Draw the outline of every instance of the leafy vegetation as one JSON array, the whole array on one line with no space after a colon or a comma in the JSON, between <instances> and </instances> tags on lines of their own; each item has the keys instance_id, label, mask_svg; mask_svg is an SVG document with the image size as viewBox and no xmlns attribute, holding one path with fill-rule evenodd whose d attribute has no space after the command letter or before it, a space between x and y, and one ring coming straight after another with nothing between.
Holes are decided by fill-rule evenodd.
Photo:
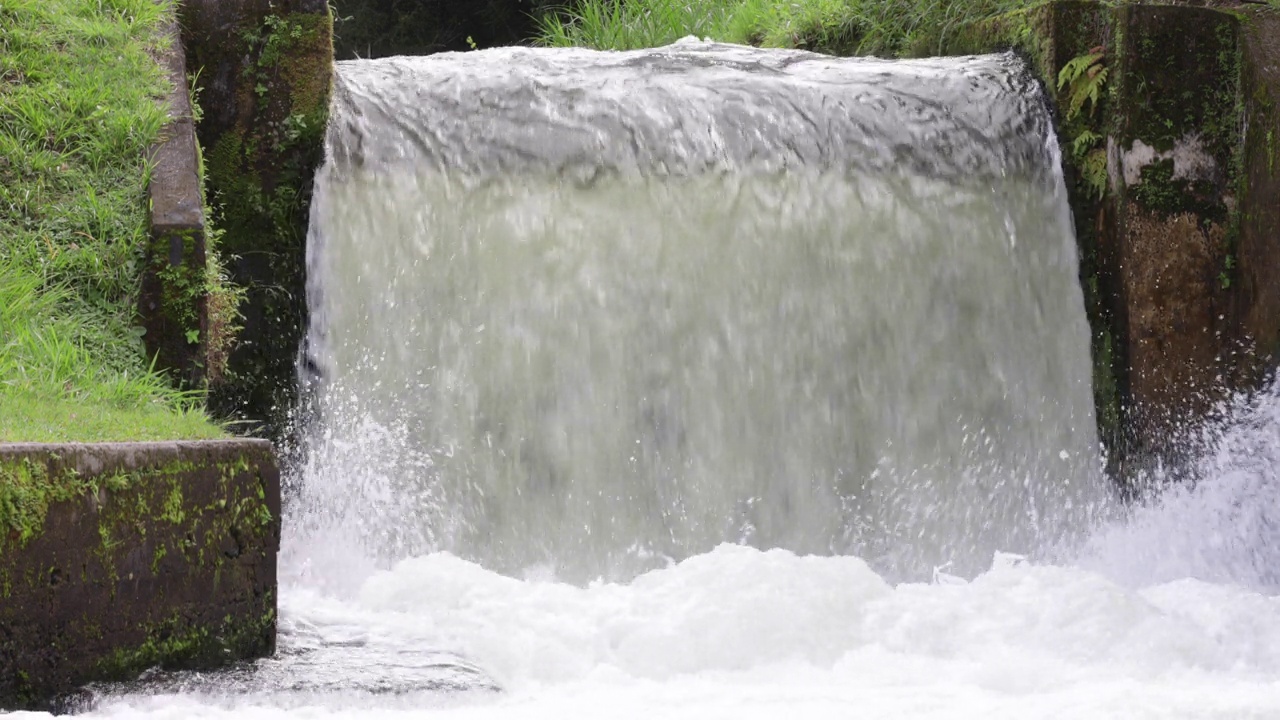
<instances>
[{"instance_id":1,"label":"leafy vegetation","mask_svg":"<svg viewBox=\"0 0 1280 720\"><path fill-rule=\"evenodd\" d=\"M807 0L579 0L541 18L539 43L552 46L585 46L600 49L633 49L663 45L690 34L720 41L774 47L792 47L843 53L897 56L935 53L948 34L966 23L1030 5L1026 0Z\"/></svg>"},{"instance_id":2,"label":"leafy vegetation","mask_svg":"<svg viewBox=\"0 0 1280 720\"><path fill-rule=\"evenodd\" d=\"M689 35L720 41L770 47L808 49L833 53L900 57L937 54L950 34L965 24L1037 4L1044 0L564 0L555 10L540 15L538 44L553 46L578 46L609 50L626 50L665 45ZM1167 4L1197 4L1187 0L1161 0ZM1280 0L1264 0L1270 7L1280 7ZM1113 0L1117 2L1146 2L1155 0Z\"/></svg>"},{"instance_id":3,"label":"leafy vegetation","mask_svg":"<svg viewBox=\"0 0 1280 720\"><path fill-rule=\"evenodd\" d=\"M97 440L220 436L223 432L203 417L198 396L176 390L147 363L136 311L144 244L148 233L145 193L149 169L144 159L167 118L162 103L169 86L153 54L165 43L160 28L173 11L172 3L143 0L0 0L0 440Z\"/></svg>"},{"instance_id":4,"label":"leafy vegetation","mask_svg":"<svg viewBox=\"0 0 1280 720\"><path fill-rule=\"evenodd\" d=\"M1107 159L1101 131L1091 127L1091 122L1103 97L1103 93L1110 70L1105 65L1105 47L1097 46L1067 62L1060 70L1057 81L1057 91L1066 92L1065 113L1070 138L1069 145L1072 157L1090 191L1100 199L1105 195L1107 180ZM1072 122L1081 118L1087 103L1089 122Z\"/></svg>"},{"instance_id":5,"label":"leafy vegetation","mask_svg":"<svg viewBox=\"0 0 1280 720\"><path fill-rule=\"evenodd\" d=\"M1100 46L1091 49L1086 53L1070 60L1064 65L1059 73L1057 85L1059 91L1068 89L1068 101L1066 112L1069 119L1080 113L1088 102L1091 116L1096 110L1110 70L1104 65L1105 49Z\"/></svg>"}]
</instances>

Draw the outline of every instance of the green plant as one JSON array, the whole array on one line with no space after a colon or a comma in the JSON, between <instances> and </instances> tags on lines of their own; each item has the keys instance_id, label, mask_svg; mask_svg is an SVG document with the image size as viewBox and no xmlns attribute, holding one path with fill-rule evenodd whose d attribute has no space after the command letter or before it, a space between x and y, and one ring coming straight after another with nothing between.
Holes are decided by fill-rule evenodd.
<instances>
[{"instance_id":1,"label":"green plant","mask_svg":"<svg viewBox=\"0 0 1280 720\"><path fill-rule=\"evenodd\" d=\"M1091 193L1100 199L1105 195L1107 184L1107 154L1102 145L1105 137L1090 126L1102 98L1109 72L1105 64L1105 47L1097 46L1067 62L1059 72L1057 80L1057 91L1065 94L1065 119L1072 133L1069 145L1070 153L1083 181ZM1087 118L1084 113L1087 104L1088 108Z\"/></svg>"},{"instance_id":2,"label":"green plant","mask_svg":"<svg viewBox=\"0 0 1280 720\"><path fill-rule=\"evenodd\" d=\"M663 45L688 35L761 46L801 48L846 54L902 56L937 52L954 28L1032 4L1026 0L969 0L961 3L944 0L677 0L571 0L566 5L540 16L538 42L551 46L577 46L621 50Z\"/></svg>"},{"instance_id":3,"label":"green plant","mask_svg":"<svg viewBox=\"0 0 1280 720\"><path fill-rule=\"evenodd\" d=\"M1067 88L1067 99L1066 116L1067 120L1074 119L1083 109L1086 103L1090 105L1089 110L1091 115L1096 112L1109 72L1104 62L1105 49L1099 45L1065 63L1058 76L1056 89L1060 92Z\"/></svg>"}]
</instances>

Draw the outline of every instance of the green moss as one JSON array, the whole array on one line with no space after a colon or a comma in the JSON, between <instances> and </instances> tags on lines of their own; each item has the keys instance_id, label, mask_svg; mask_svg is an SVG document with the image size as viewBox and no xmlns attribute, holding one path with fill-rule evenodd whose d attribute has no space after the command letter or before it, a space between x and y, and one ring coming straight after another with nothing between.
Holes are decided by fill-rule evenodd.
<instances>
[{"instance_id":1,"label":"green moss","mask_svg":"<svg viewBox=\"0 0 1280 720\"><path fill-rule=\"evenodd\" d=\"M215 514L227 508L228 497L220 497L203 507L193 507L186 501L182 488L182 478L203 469L188 461L174 461L156 468L84 478L70 469L51 474L48 464L24 460L0 462L0 556L10 548L22 548L41 535L49 508L55 504L93 495L101 505L98 514L100 549L105 559L120 545L119 530L129 528L144 538L150 523L160 521L179 526L192 518ZM273 519L266 505L264 489L260 481L251 493L237 498L235 511L224 523L238 522L243 515L253 515L252 527L269 527ZM221 487L228 488L232 478L253 468L249 460L242 455L234 461L219 465Z\"/></svg>"},{"instance_id":2,"label":"green moss","mask_svg":"<svg viewBox=\"0 0 1280 720\"><path fill-rule=\"evenodd\" d=\"M238 623L228 615L212 626L193 626L181 613L143 628L145 639L134 647L118 649L98 663L94 675L104 680L123 680L135 677L141 672L152 667L163 667L169 669L199 669L219 667L225 664L227 657L248 657L265 654L270 648L275 622L274 598L269 597L262 599L266 608L260 616Z\"/></svg>"},{"instance_id":3,"label":"green moss","mask_svg":"<svg viewBox=\"0 0 1280 720\"><path fill-rule=\"evenodd\" d=\"M20 461L0 461L0 553L5 552L11 545L21 549L42 532L46 515L51 505L78 497L90 490L91 485L74 474L51 476L46 465L25 459Z\"/></svg>"},{"instance_id":4,"label":"green moss","mask_svg":"<svg viewBox=\"0 0 1280 720\"><path fill-rule=\"evenodd\" d=\"M177 478L170 481L170 490L166 497L162 514L161 519L176 525L182 524L185 518L183 495L181 485Z\"/></svg>"},{"instance_id":5,"label":"green moss","mask_svg":"<svg viewBox=\"0 0 1280 720\"><path fill-rule=\"evenodd\" d=\"M1239 22L1236 16L1221 11L1186 9L1178 13L1161 13L1134 6L1125 6L1118 10L1120 25L1139 24L1144 28L1144 42L1128 43L1124 71L1131 85L1128 105L1118 109L1122 116L1120 139L1126 148L1139 139L1162 153L1172 150L1178 142L1192 135L1199 135L1212 154L1223 161L1224 168L1239 140L1239 84L1242 50L1238 42ZM1180 52L1169 52L1176 45Z\"/></svg>"},{"instance_id":6,"label":"green moss","mask_svg":"<svg viewBox=\"0 0 1280 720\"><path fill-rule=\"evenodd\" d=\"M1128 188L1130 199L1134 200L1147 209L1166 215L1192 212L1206 222L1223 222L1228 220L1226 208L1222 201L1219 189L1210 181L1175 178L1175 164L1173 158L1152 162L1142 169L1140 182Z\"/></svg>"},{"instance_id":7,"label":"green moss","mask_svg":"<svg viewBox=\"0 0 1280 720\"><path fill-rule=\"evenodd\" d=\"M210 402L219 414L245 416L268 423L268 432L284 424L283 411L293 405L295 393L294 356L305 325L305 245L312 177L321 157L328 110L332 69L332 24L328 13L267 14L239 29L223 43L206 43L192 49L191 67L242 67L230 97L220 99L253 111L239 114L229 126L218 125L207 116L200 129L209 149L206 158L210 195L220 214L223 250L242 259L232 270L233 280L246 288L246 305L254 309L241 343L232 354L220 384L212 387Z\"/></svg>"},{"instance_id":8,"label":"green moss","mask_svg":"<svg viewBox=\"0 0 1280 720\"><path fill-rule=\"evenodd\" d=\"M20 670L17 673L17 682L13 692L14 697L19 707L29 707L34 705L38 699L38 695L31 681L30 675L26 671Z\"/></svg>"}]
</instances>

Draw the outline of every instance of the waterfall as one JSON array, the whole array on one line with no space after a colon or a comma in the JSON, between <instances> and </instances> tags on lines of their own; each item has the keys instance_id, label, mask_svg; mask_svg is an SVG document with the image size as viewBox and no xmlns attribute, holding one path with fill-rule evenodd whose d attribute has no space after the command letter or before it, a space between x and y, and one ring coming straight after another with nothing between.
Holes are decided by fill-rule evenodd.
<instances>
[{"instance_id":1,"label":"waterfall","mask_svg":"<svg viewBox=\"0 0 1280 720\"><path fill-rule=\"evenodd\" d=\"M820 555L859 555L887 577L925 577L937 567L966 576L987 568L996 550L1044 556L1086 532L1108 495L1101 474L1091 396L1089 346L1073 233L1049 114L1036 83L1014 55L890 62L685 41L662 49L623 53L523 48L339 63L325 163L317 178L309 250L314 416L308 429L305 478L294 501L296 552L321 565L357 555L378 565L442 550L508 575L548 575L573 582L626 578L731 543Z\"/></svg>"}]
</instances>

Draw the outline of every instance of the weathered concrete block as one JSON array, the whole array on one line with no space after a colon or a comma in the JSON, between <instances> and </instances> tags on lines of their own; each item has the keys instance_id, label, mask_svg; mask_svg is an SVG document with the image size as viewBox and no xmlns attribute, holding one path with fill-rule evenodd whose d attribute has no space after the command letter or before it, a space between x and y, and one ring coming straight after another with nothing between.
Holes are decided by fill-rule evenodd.
<instances>
[{"instance_id":1,"label":"weathered concrete block","mask_svg":"<svg viewBox=\"0 0 1280 720\"><path fill-rule=\"evenodd\" d=\"M1119 321L1127 362L1126 422L1130 455L1141 463L1152 456L1166 460L1178 454L1188 439L1179 431L1200 416L1228 389L1226 356L1235 333L1228 323L1232 236L1238 226L1235 159L1243 140L1239 95L1240 61L1240 24L1236 15L1205 8L1125 5L1115 10L1116 43L1110 59L1112 91L1107 138L1109 191L1116 212L1115 271L1120 281Z\"/></svg>"},{"instance_id":2,"label":"weathered concrete block","mask_svg":"<svg viewBox=\"0 0 1280 720\"><path fill-rule=\"evenodd\" d=\"M88 681L130 679L148 667L209 668L274 652L276 613L276 560L280 529L280 480L271 445L263 441L231 441L78 445L0 444L0 708L36 708Z\"/></svg>"},{"instance_id":3,"label":"weathered concrete block","mask_svg":"<svg viewBox=\"0 0 1280 720\"><path fill-rule=\"evenodd\" d=\"M243 328L221 382L211 388L210 404L219 415L236 415L266 423L267 435L278 430L296 394L295 359L306 323L305 278L305 245L314 173L322 157L333 71L332 22L326 0L186 0L180 10L188 68L199 72L203 115L197 131L205 151L206 185L212 203L220 208L220 251L236 260L229 268L232 282L247 292L242 306Z\"/></svg>"}]
</instances>

